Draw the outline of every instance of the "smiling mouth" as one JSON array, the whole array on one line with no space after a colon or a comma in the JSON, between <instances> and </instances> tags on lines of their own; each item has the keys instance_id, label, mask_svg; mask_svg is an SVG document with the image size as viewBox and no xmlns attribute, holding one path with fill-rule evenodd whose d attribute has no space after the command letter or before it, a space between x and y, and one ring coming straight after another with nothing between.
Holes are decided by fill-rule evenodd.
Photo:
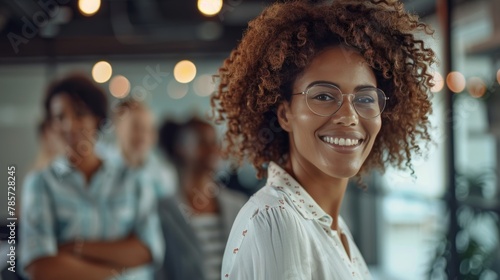
<instances>
[{"instance_id":1,"label":"smiling mouth","mask_svg":"<svg viewBox=\"0 0 500 280\"><path fill-rule=\"evenodd\" d=\"M363 141L363 139L353 138L335 137L327 136L323 136L321 137L320 137L322 141L327 143L330 144L343 147L355 147L360 145Z\"/></svg>"}]
</instances>

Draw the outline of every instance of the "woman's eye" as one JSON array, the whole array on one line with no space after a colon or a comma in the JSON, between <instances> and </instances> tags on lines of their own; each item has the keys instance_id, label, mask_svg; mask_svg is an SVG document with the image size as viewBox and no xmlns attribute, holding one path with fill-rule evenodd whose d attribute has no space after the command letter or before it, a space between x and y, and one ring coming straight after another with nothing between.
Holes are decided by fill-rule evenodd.
<instances>
[{"instance_id":1,"label":"woman's eye","mask_svg":"<svg viewBox=\"0 0 500 280\"><path fill-rule=\"evenodd\" d=\"M357 103L364 104L368 104L375 103L376 101L373 97L369 96L358 96L360 97L356 97L355 102Z\"/></svg>"},{"instance_id":2,"label":"woman's eye","mask_svg":"<svg viewBox=\"0 0 500 280\"><path fill-rule=\"evenodd\" d=\"M322 93L318 94L313 98L320 101L331 101L336 99L330 94Z\"/></svg>"}]
</instances>

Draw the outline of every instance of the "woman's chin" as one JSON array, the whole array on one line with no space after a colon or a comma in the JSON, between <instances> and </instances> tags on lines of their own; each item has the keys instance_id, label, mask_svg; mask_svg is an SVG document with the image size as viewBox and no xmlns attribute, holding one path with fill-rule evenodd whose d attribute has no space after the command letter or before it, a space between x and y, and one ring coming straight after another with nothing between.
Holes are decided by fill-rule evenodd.
<instances>
[{"instance_id":1,"label":"woman's chin","mask_svg":"<svg viewBox=\"0 0 500 280\"><path fill-rule=\"evenodd\" d=\"M360 166L352 166L346 165L340 166L337 164L335 165L329 165L324 169L326 169L324 173L326 173L329 177L341 179L348 179L356 176L360 170Z\"/></svg>"}]
</instances>

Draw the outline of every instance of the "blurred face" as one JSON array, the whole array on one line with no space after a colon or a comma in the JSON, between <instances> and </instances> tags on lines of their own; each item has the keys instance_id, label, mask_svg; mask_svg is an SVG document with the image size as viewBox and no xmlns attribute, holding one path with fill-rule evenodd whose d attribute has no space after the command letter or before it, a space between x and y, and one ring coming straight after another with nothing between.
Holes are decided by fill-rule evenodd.
<instances>
[{"instance_id":1,"label":"blurred face","mask_svg":"<svg viewBox=\"0 0 500 280\"><path fill-rule=\"evenodd\" d=\"M75 103L68 95L61 93L52 98L50 105L50 111L52 127L55 134L61 139L64 144L69 146L72 150L77 152L81 155L88 153L93 153L93 148L97 131L98 124L98 120L91 112L91 111L82 104Z\"/></svg>"},{"instance_id":2,"label":"blurred face","mask_svg":"<svg viewBox=\"0 0 500 280\"><path fill-rule=\"evenodd\" d=\"M40 139L41 143L41 148L44 149L47 154L52 155L56 155L60 152L62 152L61 148L62 144L59 135L55 133L54 129L52 126L48 126L44 128L44 129Z\"/></svg>"},{"instance_id":3,"label":"blurred face","mask_svg":"<svg viewBox=\"0 0 500 280\"><path fill-rule=\"evenodd\" d=\"M145 108L138 108L134 109L131 109L124 113L117 122L117 126L116 127L119 144L122 150L126 153L140 158L144 158L155 143L156 139L156 129L154 125L154 118L151 112Z\"/></svg>"},{"instance_id":4,"label":"blurred face","mask_svg":"<svg viewBox=\"0 0 500 280\"><path fill-rule=\"evenodd\" d=\"M304 94L292 95L291 103L281 103L278 115L282 127L289 132L290 144L290 154L294 161L312 174L322 174L335 178L349 178L356 175L370 153L377 135L381 128L381 116L370 119L361 118L352 105L348 96L343 96L344 102L338 111L327 117L318 115L312 112L307 105ZM319 82L333 84L339 88L344 94L349 94L364 88L377 86L375 75L372 70L362 57L356 53L348 53L340 47L324 49L314 58L309 66L298 76L293 85L293 93L304 92L309 85Z\"/></svg>"},{"instance_id":5,"label":"blurred face","mask_svg":"<svg viewBox=\"0 0 500 280\"><path fill-rule=\"evenodd\" d=\"M220 151L217 141L217 137L215 129L208 125L198 125L187 130L181 138L181 155L184 159L184 162L191 167L197 170L204 171L210 171L212 172L216 170L219 159Z\"/></svg>"}]
</instances>

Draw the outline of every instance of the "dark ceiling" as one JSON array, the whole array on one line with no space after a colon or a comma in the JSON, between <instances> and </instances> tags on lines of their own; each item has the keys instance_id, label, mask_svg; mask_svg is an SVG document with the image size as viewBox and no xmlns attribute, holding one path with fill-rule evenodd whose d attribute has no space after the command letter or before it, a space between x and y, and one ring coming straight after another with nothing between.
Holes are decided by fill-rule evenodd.
<instances>
[{"instance_id":1,"label":"dark ceiling","mask_svg":"<svg viewBox=\"0 0 500 280\"><path fill-rule=\"evenodd\" d=\"M30 60L37 58L55 57L120 56L136 56L187 53L226 53L234 48L249 20L258 15L263 8L275 1L265 0L225 0L222 11L214 17L205 17L197 9L195 0L184 1L178 0L103 0L99 12L91 17L82 16L77 10L77 0L0 0L0 57L3 61ZM435 12L435 0L405 0L405 8L423 17Z\"/></svg>"}]
</instances>

